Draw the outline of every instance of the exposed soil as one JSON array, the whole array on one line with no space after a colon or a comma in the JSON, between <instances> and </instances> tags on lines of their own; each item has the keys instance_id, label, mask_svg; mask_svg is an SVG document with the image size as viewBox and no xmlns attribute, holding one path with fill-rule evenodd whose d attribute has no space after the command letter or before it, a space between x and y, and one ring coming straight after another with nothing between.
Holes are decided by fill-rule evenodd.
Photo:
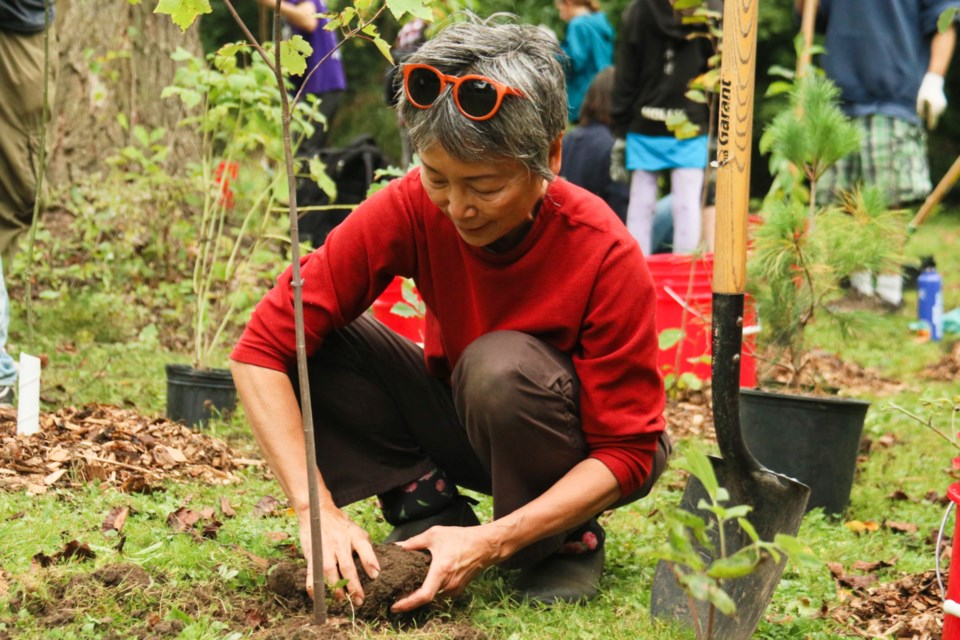
<instances>
[{"instance_id":1,"label":"exposed soil","mask_svg":"<svg viewBox=\"0 0 960 640\"><path fill-rule=\"evenodd\" d=\"M960 376L960 340L954 342L949 352L937 362L926 367L922 373L923 376L930 379L951 382L955 382Z\"/></svg>"},{"instance_id":2,"label":"exposed soil","mask_svg":"<svg viewBox=\"0 0 960 640\"><path fill-rule=\"evenodd\" d=\"M305 566L284 561L269 569L264 590L223 589L211 594L209 587L174 587L164 575L153 576L138 565L127 563L110 564L90 572L63 577L54 569L40 569L10 581L12 587L11 610L16 616L21 610L37 618L41 627L52 629L76 622L92 613L92 604L107 598L140 602L160 602L156 609L143 609L138 616L142 623L132 628L120 630L102 629L105 640L127 639L158 640L178 637L186 625L169 611L172 606L188 616L209 615L236 630L260 639L340 639L367 637L381 630L409 631L410 635L425 640L487 640L487 634L465 622L449 619L452 611L450 602L436 602L412 614L398 615L389 613L389 607L398 598L416 589L426 576L430 560L424 553L407 551L396 545L375 545L382 571L376 580L363 580L366 597L363 606L353 609L344 603L330 602L327 623L321 626L313 625L312 603L305 591Z\"/></svg>"},{"instance_id":3,"label":"exposed soil","mask_svg":"<svg viewBox=\"0 0 960 640\"><path fill-rule=\"evenodd\" d=\"M409 551L393 544L373 545L382 570L376 580L372 580L361 570L361 583L365 596L363 604L351 611L357 618L363 620L399 620L410 617L391 613L390 608L395 601L415 591L425 580L429 566L429 556L421 552ZM305 590L306 570L304 565L285 562L277 565L271 570L266 583L267 590L294 608L311 609L313 604ZM334 613L351 613L339 603L333 603Z\"/></svg>"}]
</instances>

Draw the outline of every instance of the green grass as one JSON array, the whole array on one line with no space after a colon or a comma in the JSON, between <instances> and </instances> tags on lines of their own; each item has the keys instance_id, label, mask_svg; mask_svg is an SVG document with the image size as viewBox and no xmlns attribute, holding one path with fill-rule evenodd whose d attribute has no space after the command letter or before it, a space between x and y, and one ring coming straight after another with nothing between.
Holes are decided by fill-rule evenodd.
<instances>
[{"instance_id":1,"label":"green grass","mask_svg":"<svg viewBox=\"0 0 960 640\"><path fill-rule=\"evenodd\" d=\"M126 494L98 484L33 496L17 493L0 493L0 638L146 638L150 616L173 628L167 638L233 638L253 635L243 624L243 607L263 600L264 572L240 549L273 562L284 558L284 551L265 534L281 531L296 539L296 521L287 513L256 519L252 510L262 496L283 494L266 472L253 468L241 472L239 485L213 486L194 483L169 483L152 495ZM888 407L892 401L948 427L947 415L924 405L924 400L956 394L955 384L922 379L921 370L941 357L951 343L918 343L906 327L915 316L915 293L909 291L904 309L894 314L856 313L860 325L853 338L844 341L826 321L812 330L810 345L841 353L844 359L879 369L885 376L905 382L909 388L887 398L873 398L865 429L875 444L859 465L849 508L844 517L827 517L816 511L807 516L798 536L826 562L839 562L849 570L855 560L894 562L877 574L881 582L928 570L935 564L929 533L938 528L945 508L923 498L929 490L942 495L956 476L949 466L953 453L934 433ZM125 292L122 269L107 287L71 287L71 294L36 299L37 352L47 353L51 362L44 372L44 410L93 402L131 406L148 415L161 415L165 400L164 364L189 359L160 337L184 333L173 316L136 309ZM678 471L669 470L650 498L604 516L609 539L607 567L600 597L586 605L537 608L510 601L510 575L488 570L469 588L471 598L450 614L454 620L466 620L497 639L608 638L671 640L693 636L649 617L650 587L656 563L648 550L664 539L663 508L678 502L683 481ZM843 629L817 615L822 606L836 606L840 594L825 565L815 568L788 567L756 636L772 640L838 637ZM945 308L960 307L960 211L933 217L906 245L907 256L936 255L945 283ZM238 516L224 520L216 540L201 540L171 531L165 518L180 506L217 506L220 496L228 497ZM107 589L88 580L91 571L120 561L141 566L153 580L147 589ZM240 411L227 421L213 420L208 431L248 455L255 455L255 445ZM89 545L97 558L38 570L30 561L38 553L52 554L74 539ZM388 531L371 500L350 507L350 512L378 540ZM100 526L109 511L118 506L130 507L122 553L115 534L103 535ZM884 526L873 532L857 534L844 524L851 521L892 521L916 523L916 533L897 533ZM13 343L26 344L24 309L14 296ZM362 628L359 637L391 637L403 634L397 630ZM60 271L55 255L46 253L45 278ZM66 603L73 608L54 627L50 620ZM888 433L896 436L893 446L880 446L877 439ZM160 292L171 305L190 308L167 292ZM482 500L481 516L490 516L490 502ZM899 489L909 500L890 498Z\"/></svg>"}]
</instances>

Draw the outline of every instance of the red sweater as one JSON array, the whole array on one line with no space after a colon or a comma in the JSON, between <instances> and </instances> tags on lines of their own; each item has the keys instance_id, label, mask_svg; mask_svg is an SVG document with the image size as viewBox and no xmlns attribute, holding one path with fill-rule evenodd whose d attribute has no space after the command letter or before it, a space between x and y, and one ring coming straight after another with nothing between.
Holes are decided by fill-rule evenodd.
<instances>
[{"instance_id":1,"label":"red sweater","mask_svg":"<svg viewBox=\"0 0 960 640\"><path fill-rule=\"evenodd\" d=\"M657 364L654 285L639 247L604 201L560 178L553 181L530 231L517 248L499 255L465 244L444 214L430 201L421 185L419 170L413 170L364 202L330 234L323 247L301 258L307 354L312 354L330 331L344 326L367 310L395 275L413 277L427 308L424 349L427 368L436 377L447 378L465 348L480 335L499 330L516 330L536 337L571 357L581 383L581 420L590 456L604 463L618 479L623 496L634 492L648 476L659 433L663 431L664 388ZM295 361L292 272L289 267L258 305L231 359L283 371Z\"/></svg>"}]
</instances>

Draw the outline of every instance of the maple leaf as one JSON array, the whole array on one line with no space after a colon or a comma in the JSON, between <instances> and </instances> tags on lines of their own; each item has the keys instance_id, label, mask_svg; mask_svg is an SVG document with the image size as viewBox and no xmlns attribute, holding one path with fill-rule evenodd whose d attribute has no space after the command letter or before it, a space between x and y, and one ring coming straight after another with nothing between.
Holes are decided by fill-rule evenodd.
<instances>
[{"instance_id":1,"label":"maple leaf","mask_svg":"<svg viewBox=\"0 0 960 640\"><path fill-rule=\"evenodd\" d=\"M170 15L174 23L180 27L182 32L185 32L193 23L199 15L212 13L209 0L159 0L157 6L153 13Z\"/></svg>"}]
</instances>

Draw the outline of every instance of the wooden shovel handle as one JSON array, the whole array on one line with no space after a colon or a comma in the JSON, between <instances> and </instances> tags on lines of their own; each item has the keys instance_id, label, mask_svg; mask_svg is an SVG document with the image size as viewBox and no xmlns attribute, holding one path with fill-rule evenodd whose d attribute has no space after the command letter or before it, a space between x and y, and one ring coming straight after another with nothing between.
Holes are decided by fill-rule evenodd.
<instances>
[{"instance_id":1,"label":"wooden shovel handle","mask_svg":"<svg viewBox=\"0 0 960 640\"><path fill-rule=\"evenodd\" d=\"M753 118L758 0L727 0L724 4L723 33L718 133L715 254L713 289L714 293L735 294L744 292L746 276L746 245Z\"/></svg>"},{"instance_id":2,"label":"wooden shovel handle","mask_svg":"<svg viewBox=\"0 0 960 640\"><path fill-rule=\"evenodd\" d=\"M914 230L921 225L930 214L934 208L943 198L960 178L960 157L958 157L948 171L939 182L934 190L927 198L913 219L909 224L908 228Z\"/></svg>"}]
</instances>

